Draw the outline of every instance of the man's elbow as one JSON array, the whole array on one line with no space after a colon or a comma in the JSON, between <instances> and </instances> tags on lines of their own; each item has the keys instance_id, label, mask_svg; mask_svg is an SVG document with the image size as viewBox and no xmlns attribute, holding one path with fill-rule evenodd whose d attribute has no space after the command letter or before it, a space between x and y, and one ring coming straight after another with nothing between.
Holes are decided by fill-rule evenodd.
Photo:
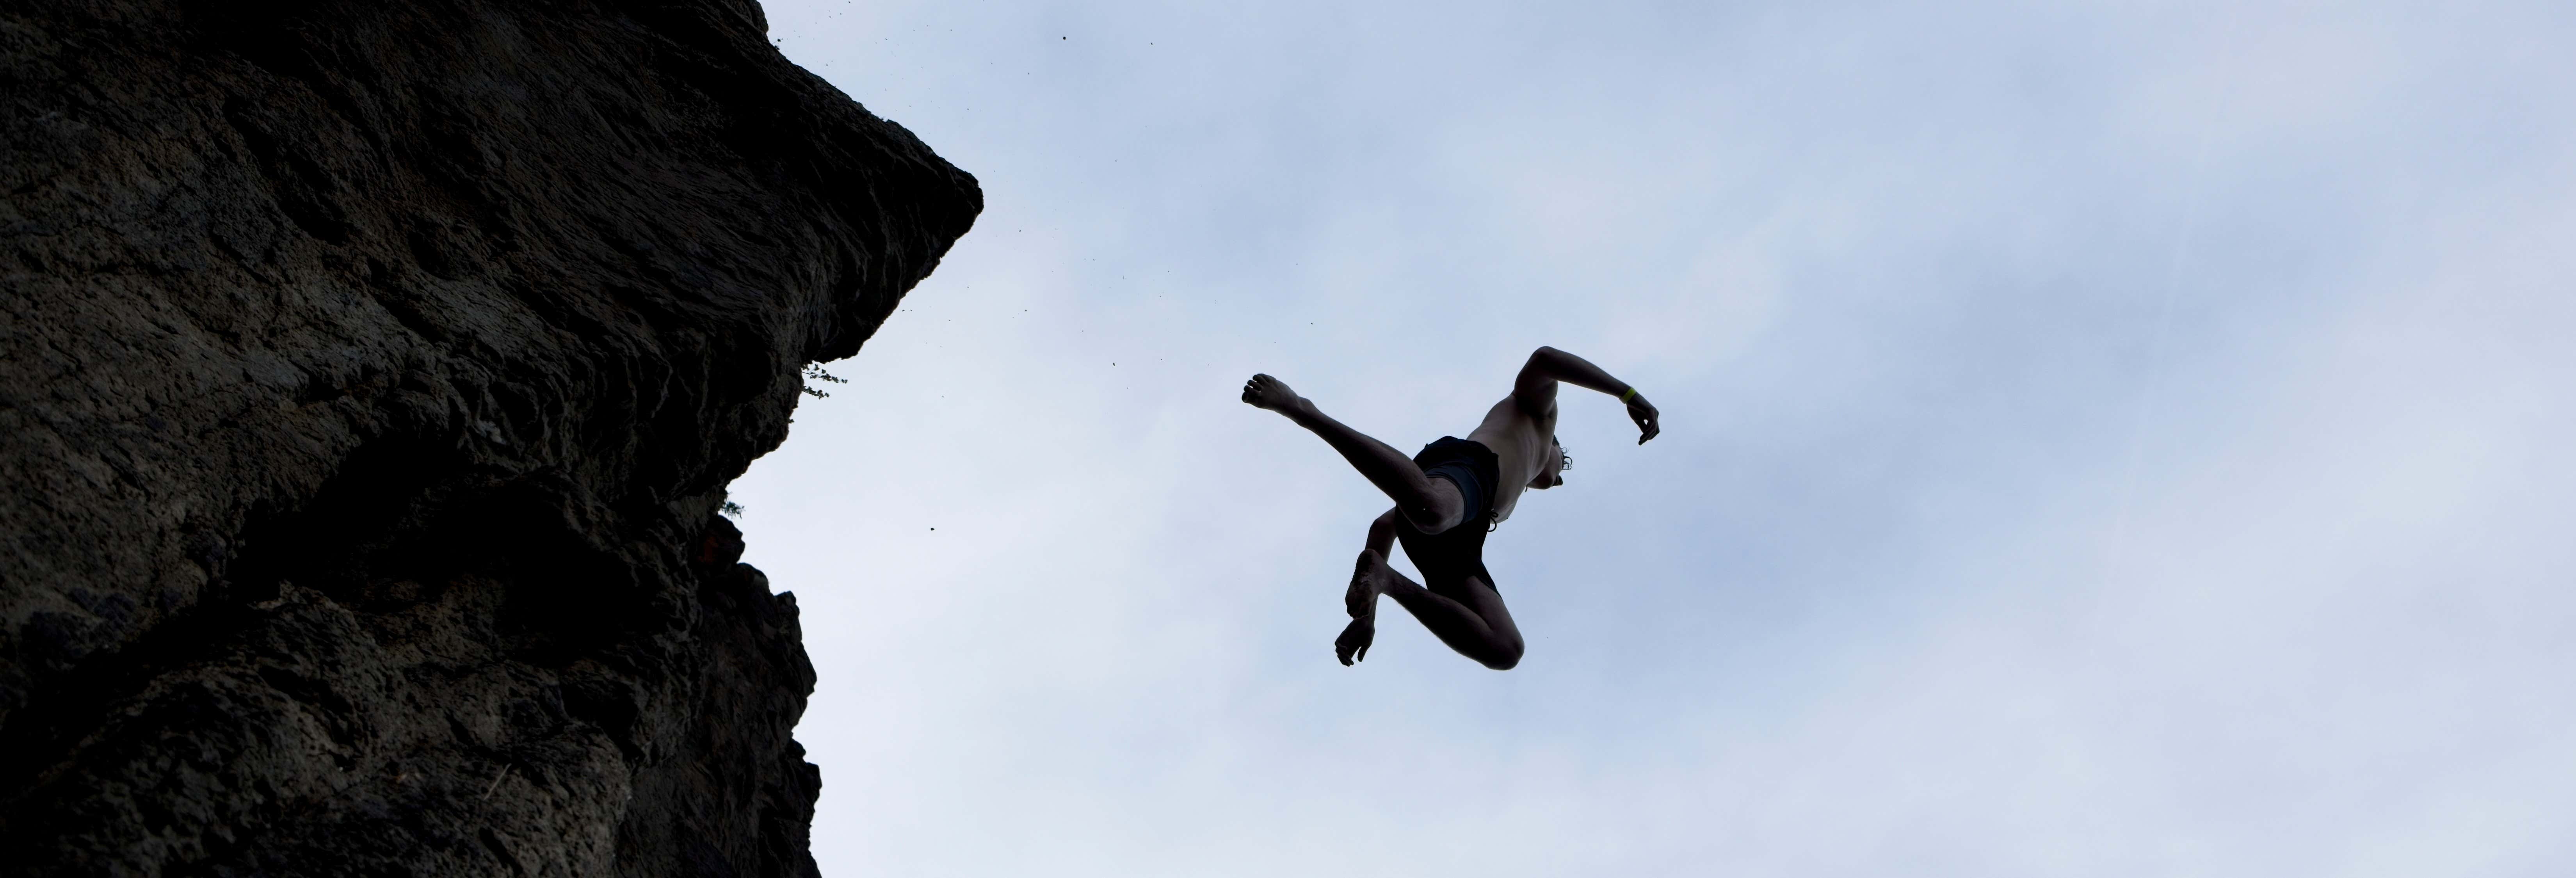
<instances>
[{"instance_id":1,"label":"man's elbow","mask_svg":"<svg viewBox=\"0 0 2576 878\"><path fill-rule=\"evenodd\" d=\"M1552 347L1540 346L1530 357L1515 378L1513 389L1513 400L1525 411L1534 416L1542 414L1547 407L1553 404L1556 383L1559 379L1559 364L1562 353Z\"/></svg>"},{"instance_id":2,"label":"man's elbow","mask_svg":"<svg viewBox=\"0 0 2576 878\"><path fill-rule=\"evenodd\" d=\"M1530 355L1516 378L1516 390L1534 390L1537 384L1555 379L1557 363L1563 352L1548 346L1540 346Z\"/></svg>"}]
</instances>

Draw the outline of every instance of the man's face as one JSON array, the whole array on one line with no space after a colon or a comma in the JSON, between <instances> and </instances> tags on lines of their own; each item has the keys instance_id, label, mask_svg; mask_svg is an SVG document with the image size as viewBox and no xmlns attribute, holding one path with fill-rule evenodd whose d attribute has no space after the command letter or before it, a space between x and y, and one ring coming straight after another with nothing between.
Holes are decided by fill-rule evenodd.
<instances>
[{"instance_id":1,"label":"man's face","mask_svg":"<svg viewBox=\"0 0 2576 878\"><path fill-rule=\"evenodd\" d=\"M1530 482L1530 488L1544 490L1563 484L1563 450L1552 437L1543 451L1542 460L1538 475Z\"/></svg>"}]
</instances>

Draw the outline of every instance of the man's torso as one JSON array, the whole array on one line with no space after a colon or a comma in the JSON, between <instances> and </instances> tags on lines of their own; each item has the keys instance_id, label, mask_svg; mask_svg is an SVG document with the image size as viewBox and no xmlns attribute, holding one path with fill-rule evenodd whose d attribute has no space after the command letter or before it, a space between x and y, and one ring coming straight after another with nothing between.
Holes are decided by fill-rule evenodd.
<instances>
[{"instance_id":1,"label":"man's torso","mask_svg":"<svg viewBox=\"0 0 2576 878\"><path fill-rule=\"evenodd\" d=\"M1492 450L1498 459L1499 484L1495 485L1494 507L1497 520L1509 517L1519 498L1538 475L1537 470L1549 439L1553 435L1557 416L1556 406L1551 402L1543 415L1533 416L1522 409L1512 397L1506 397L1489 409L1482 422L1468 437Z\"/></svg>"}]
</instances>

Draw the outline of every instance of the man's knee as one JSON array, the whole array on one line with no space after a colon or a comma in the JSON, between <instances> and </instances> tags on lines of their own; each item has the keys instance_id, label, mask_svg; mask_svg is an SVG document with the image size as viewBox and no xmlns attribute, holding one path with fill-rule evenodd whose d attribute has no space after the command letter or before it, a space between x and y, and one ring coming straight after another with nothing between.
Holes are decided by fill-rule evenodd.
<instances>
[{"instance_id":1,"label":"man's knee","mask_svg":"<svg viewBox=\"0 0 2576 878\"><path fill-rule=\"evenodd\" d=\"M1491 669L1499 671L1509 670L1517 666L1524 653L1524 644L1516 638L1491 651L1488 655L1479 658L1480 662Z\"/></svg>"}]
</instances>

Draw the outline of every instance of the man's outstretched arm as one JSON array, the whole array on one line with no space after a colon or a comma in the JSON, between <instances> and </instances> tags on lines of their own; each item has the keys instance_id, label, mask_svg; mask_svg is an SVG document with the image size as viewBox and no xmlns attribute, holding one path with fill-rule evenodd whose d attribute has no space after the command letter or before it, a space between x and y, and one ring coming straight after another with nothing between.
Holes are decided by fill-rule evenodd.
<instances>
[{"instance_id":1,"label":"man's outstretched arm","mask_svg":"<svg viewBox=\"0 0 2576 878\"><path fill-rule=\"evenodd\" d=\"M1544 416L1555 403L1556 384L1564 382L1618 397L1626 404L1628 414L1641 430L1640 444L1659 435L1659 411L1631 386L1613 377L1597 366L1579 357L1552 347L1543 346L1534 351L1516 378L1513 397L1522 410L1535 417Z\"/></svg>"}]
</instances>

